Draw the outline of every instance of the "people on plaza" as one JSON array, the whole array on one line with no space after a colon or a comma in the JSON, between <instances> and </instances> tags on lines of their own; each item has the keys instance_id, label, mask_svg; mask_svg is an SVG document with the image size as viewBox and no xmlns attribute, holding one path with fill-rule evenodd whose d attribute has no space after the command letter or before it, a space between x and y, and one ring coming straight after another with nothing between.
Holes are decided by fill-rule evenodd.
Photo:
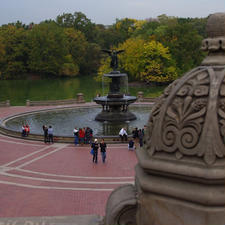
<instances>
[{"instance_id":1,"label":"people on plaza","mask_svg":"<svg viewBox=\"0 0 225 225\"><path fill-rule=\"evenodd\" d=\"M83 128L79 128L79 142L82 146L84 144L85 136L85 129Z\"/></svg>"},{"instance_id":2,"label":"people on plaza","mask_svg":"<svg viewBox=\"0 0 225 225\"><path fill-rule=\"evenodd\" d=\"M85 132L85 144L90 144L91 142L91 129L88 127L86 127Z\"/></svg>"},{"instance_id":3,"label":"people on plaza","mask_svg":"<svg viewBox=\"0 0 225 225\"><path fill-rule=\"evenodd\" d=\"M44 136L44 143L47 143L48 141L48 127L45 125L43 125L42 130L43 128Z\"/></svg>"},{"instance_id":4,"label":"people on plaza","mask_svg":"<svg viewBox=\"0 0 225 225\"><path fill-rule=\"evenodd\" d=\"M125 128L122 128L119 133L119 135L121 139L122 143L124 141L127 141L127 136L128 136Z\"/></svg>"},{"instance_id":5,"label":"people on plaza","mask_svg":"<svg viewBox=\"0 0 225 225\"><path fill-rule=\"evenodd\" d=\"M134 150L135 146L134 145L134 139L130 139L128 143L128 150Z\"/></svg>"},{"instance_id":6,"label":"people on plaza","mask_svg":"<svg viewBox=\"0 0 225 225\"><path fill-rule=\"evenodd\" d=\"M30 128L28 124L24 125L22 127L22 134L21 132L22 136L23 137L24 137L28 136L30 132Z\"/></svg>"},{"instance_id":7,"label":"people on plaza","mask_svg":"<svg viewBox=\"0 0 225 225\"><path fill-rule=\"evenodd\" d=\"M98 159L98 150L99 146L98 141L99 140L95 139L91 146L93 150L93 163L96 163L97 165Z\"/></svg>"},{"instance_id":8,"label":"people on plaza","mask_svg":"<svg viewBox=\"0 0 225 225\"><path fill-rule=\"evenodd\" d=\"M139 129L138 132L139 146L142 147L143 145L143 136L144 138L143 130L141 129Z\"/></svg>"},{"instance_id":9,"label":"people on plaza","mask_svg":"<svg viewBox=\"0 0 225 225\"><path fill-rule=\"evenodd\" d=\"M106 155L106 151L107 145L104 141L104 140L103 138L100 144L100 149L102 157L102 162L105 163Z\"/></svg>"},{"instance_id":10,"label":"people on plaza","mask_svg":"<svg viewBox=\"0 0 225 225\"><path fill-rule=\"evenodd\" d=\"M74 143L76 147L79 143L79 130L75 127L73 131L74 139Z\"/></svg>"},{"instance_id":11,"label":"people on plaza","mask_svg":"<svg viewBox=\"0 0 225 225\"><path fill-rule=\"evenodd\" d=\"M25 125L23 125L22 128L22 134L21 132L22 137L25 137L26 135Z\"/></svg>"},{"instance_id":12,"label":"people on plaza","mask_svg":"<svg viewBox=\"0 0 225 225\"><path fill-rule=\"evenodd\" d=\"M134 140L135 149L137 147L139 139L138 141L138 128L137 127L132 131L132 135Z\"/></svg>"},{"instance_id":13,"label":"people on plaza","mask_svg":"<svg viewBox=\"0 0 225 225\"><path fill-rule=\"evenodd\" d=\"M54 143L53 138L53 129L51 125L50 125L48 129L48 142L50 143Z\"/></svg>"},{"instance_id":14,"label":"people on plaza","mask_svg":"<svg viewBox=\"0 0 225 225\"><path fill-rule=\"evenodd\" d=\"M28 124L26 124L25 129L25 135L28 136L30 132L30 128Z\"/></svg>"}]
</instances>

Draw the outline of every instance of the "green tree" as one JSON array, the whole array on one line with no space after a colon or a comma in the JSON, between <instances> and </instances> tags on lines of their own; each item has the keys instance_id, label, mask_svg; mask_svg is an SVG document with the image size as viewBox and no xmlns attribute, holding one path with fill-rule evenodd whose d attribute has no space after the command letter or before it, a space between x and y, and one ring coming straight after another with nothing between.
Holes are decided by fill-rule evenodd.
<instances>
[{"instance_id":1,"label":"green tree","mask_svg":"<svg viewBox=\"0 0 225 225\"><path fill-rule=\"evenodd\" d=\"M27 34L26 30L22 27L17 28L16 26L12 25L5 25L0 28L0 33L1 45L4 47L1 47L4 54L4 60L3 58L4 63L2 65L1 70L2 78L6 79L11 78L17 78L19 77L27 71L26 68L28 56L27 58L27 48L26 44L27 40Z\"/></svg>"},{"instance_id":2,"label":"green tree","mask_svg":"<svg viewBox=\"0 0 225 225\"><path fill-rule=\"evenodd\" d=\"M85 14L81 12L74 12L74 14L69 13L65 13L62 15L57 16L56 21L57 24L63 27L69 28L73 27L76 30L82 31L89 42L95 42L96 38L95 37L95 24L91 22L91 20L87 18Z\"/></svg>"},{"instance_id":3,"label":"green tree","mask_svg":"<svg viewBox=\"0 0 225 225\"><path fill-rule=\"evenodd\" d=\"M86 57L89 43L87 41L84 35L81 31L75 30L73 29L75 28L67 28L63 30L66 36L68 44L68 48L69 54L72 58L73 63L76 64L79 69L80 73L83 73L84 69L86 66Z\"/></svg>"},{"instance_id":4,"label":"green tree","mask_svg":"<svg viewBox=\"0 0 225 225\"><path fill-rule=\"evenodd\" d=\"M192 26L193 25L185 23L187 24L177 24L170 26L164 27L164 31L160 33L160 32L156 33L154 37L154 39L161 42L164 46L168 47L173 58L176 62L176 64L179 70L179 74L183 74L183 73L200 64L200 63L204 56L204 53L200 50L201 42L202 38L195 29L194 30Z\"/></svg>"},{"instance_id":5,"label":"green tree","mask_svg":"<svg viewBox=\"0 0 225 225\"><path fill-rule=\"evenodd\" d=\"M31 72L42 74L61 75L68 75L66 74L62 74L62 71L68 71L63 69L65 65L71 64L71 57L68 57L68 49L67 40L62 28L53 22L50 23L42 23L33 27L29 34L29 44L28 42L29 50L29 57L28 66ZM78 68L72 65L68 68ZM73 71L77 74L77 69ZM67 74L70 75L72 74Z\"/></svg>"}]
</instances>

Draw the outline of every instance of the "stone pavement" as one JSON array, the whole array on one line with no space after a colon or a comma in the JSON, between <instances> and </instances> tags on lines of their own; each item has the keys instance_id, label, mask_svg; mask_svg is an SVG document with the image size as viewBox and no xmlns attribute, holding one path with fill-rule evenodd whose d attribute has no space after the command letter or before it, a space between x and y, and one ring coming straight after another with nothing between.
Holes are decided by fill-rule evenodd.
<instances>
[{"instance_id":1,"label":"stone pavement","mask_svg":"<svg viewBox=\"0 0 225 225\"><path fill-rule=\"evenodd\" d=\"M106 164L101 163L101 156L99 153L99 160L98 164L93 164L89 146L81 147L76 147L72 144L46 144L39 142L11 138L6 136L0 135L0 218L13 217L61 216L84 215L104 215L104 212L107 199L112 190L120 185L130 183L134 183L134 167L137 162L135 152L127 150L127 144L112 144L108 145ZM31 107L9 107L7 108L0 108L0 119L7 116L29 110L31 110ZM39 109L45 107L35 107ZM4 224L1 220L0 224Z\"/></svg>"}]
</instances>

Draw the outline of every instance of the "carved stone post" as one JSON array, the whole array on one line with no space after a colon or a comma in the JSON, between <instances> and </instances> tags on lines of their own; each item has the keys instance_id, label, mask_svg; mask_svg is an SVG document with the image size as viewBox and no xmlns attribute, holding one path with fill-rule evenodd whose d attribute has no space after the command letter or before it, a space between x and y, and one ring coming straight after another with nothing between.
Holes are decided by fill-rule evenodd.
<instances>
[{"instance_id":1,"label":"carved stone post","mask_svg":"<svg viewBox=\"0 0 225 225\"><path fill-rule=\"evenodd\" d=\"M143 101L143 97L144 93L141 91L139 91L137 95L137 99L139 99L136 101L140 102Z\"/></svg>"},{"instance_id":2,"label":"carved stone post","mask_svg":"<svg viewBox=\"0 0 225 225\"><path fill-rule=\"evenodd\" d=\"M77 93L77 103L85 103L84 97L83 93Z\"/></svg>"},{"instance_id":3,"label":"carved stone post","mask_svg":"<svg viewBox=\"0 0 225 225\"><path fill-rule=\"evenodd\" d=\"M135 187L123 186L113 192L108 201L105 220L105 224L124 225L132 224L143 225L225 225L225 219L225 99L225 13L218 13L210 16L207 25L208 38L203 41L202 49L209 52L207 57L203 60L202 65L190 71L167 87L162 95L155 104L152 110L145 134L144 148L137 150L138 163L136 167ZM130 206L132 210L132 215L136 214L135 218L130 216ZM118 218L123 212L123 221Z\"/></svg>"},{"instance_id":4,"label":"carved stone post","mask_svg":"<svg viewBox=\"0 0 225 225\"><path fill-rule=\"evenodd\" d=\"M9 107L10 105L10 100L6 100L6 106Z\"/></svg>"},{"instance_id":5,"label":"carved stone post","mask_svg":"<svg viewBox=\"0 0 225 225\"><path fill-rule=\"evenodd\" d=\"M30 100L26 100L26 106L30 106Z\"/></svg>"},{"instance_id":6,"label":"carved stone post","mask_svg":"<svg viewBox=\"0 0 225 225\"><path fill-rule=\"evenodd\" d=\"M138 192L138 196L137 225L225 225L225 159L224 161L225 154L225 14L219 13L210 16L207 25L207 31L209 38L203 41L203 49L210 53L203 61L201 66L194 69L185 75L178 81L173 82L165 91L153 108L146 132L145 144L143 150L137 151L138 160L139 162L136 168L136 185Z\"/></svg>"}]
</instances>

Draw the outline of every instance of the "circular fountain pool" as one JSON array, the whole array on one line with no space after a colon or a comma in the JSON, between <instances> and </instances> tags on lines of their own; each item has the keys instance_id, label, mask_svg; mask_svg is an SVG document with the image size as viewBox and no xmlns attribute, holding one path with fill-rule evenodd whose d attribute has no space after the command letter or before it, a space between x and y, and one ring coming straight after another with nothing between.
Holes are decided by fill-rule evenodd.
<instances>
[{"instance_id":1,"label":"circular fountain pool","mask_svg":"<svg viewBox=\"0 0 225 225\"><path fill-rule=\"evenodd\" d=\"M80 128L87 127L92 128L95 136L103 136L118 135L119 131L122 127L126 128L129 135L135 127L142 128L147 123L151 109L151 106L135 105L129 107L130 111L136 115L137 119L133 121L119 122L103 122L95 121L95 116L101 112L101 108L93 106L92 107L74 108L57 109L49 111L41 111L29 114L13 117L15 118L10 119L5 122L5 127L8 129L20 132L23 124L29 124L32 134L43 134L42 125L48 125L46 126L52 125L54 130L54 135L61 136L73 136L73 131L74 127Z\"/></svg>"}]
</instances>

